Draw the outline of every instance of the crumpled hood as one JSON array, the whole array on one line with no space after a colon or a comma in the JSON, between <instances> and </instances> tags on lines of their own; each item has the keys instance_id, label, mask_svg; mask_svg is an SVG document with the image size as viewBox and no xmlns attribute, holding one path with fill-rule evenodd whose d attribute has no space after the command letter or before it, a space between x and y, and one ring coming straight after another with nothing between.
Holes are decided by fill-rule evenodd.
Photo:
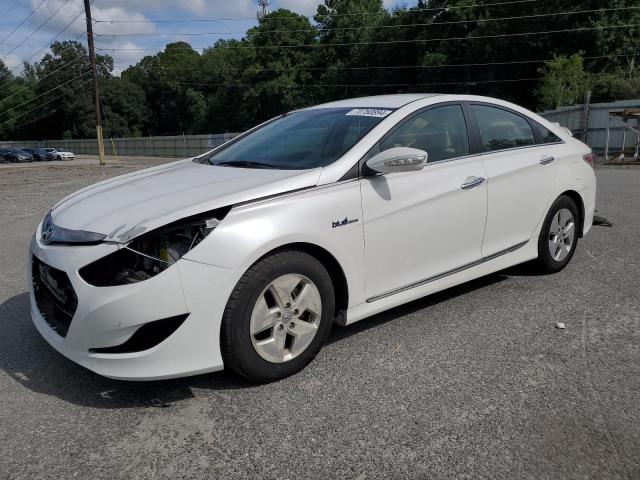
<instances>
[{"instance_id":1,"label":"crumpled hood","mask_svg":"<svg viewBox=\"0 0 640 480\"><path fill-rule=\"evenodd\" d=\"M322 169L302 170L253 169L204 165L188 159L131 173L101 182L78 191L59 202L51 211L54 224L71 230L82 230L105 234L110 241L125 242L142 233L187 216L254 199L316 185Z\"/></svg>"}]
</instances>

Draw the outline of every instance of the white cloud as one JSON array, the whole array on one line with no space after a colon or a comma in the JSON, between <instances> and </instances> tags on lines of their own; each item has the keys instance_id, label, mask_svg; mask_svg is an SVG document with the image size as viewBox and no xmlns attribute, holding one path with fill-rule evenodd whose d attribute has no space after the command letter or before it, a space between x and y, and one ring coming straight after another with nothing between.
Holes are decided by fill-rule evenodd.
<instances>
[{"instance_id":1,"label":"white cloud","mask_svg":"<svg viewBox=\"0 0 640 480\"><path fill-rule=\"evenodd\" d=\"M308 16L313 15L317 12L317 6L325 2L322 0L279 0L272 2L272 9L281 8L287 9L299 14Z\"/></svg>"},{"instance_id":2,"label":"white cloud","mask_svg":"<svg viewBox=\"0 0 640 480\"><path fill-rule=\"evenodd\" d=\"M21 70L22 66L22 60L18 56L11 54L13 55L4 56L3 54L2 60L5 64L13 73L17 73Z\"/></svg>"}]
</instances>

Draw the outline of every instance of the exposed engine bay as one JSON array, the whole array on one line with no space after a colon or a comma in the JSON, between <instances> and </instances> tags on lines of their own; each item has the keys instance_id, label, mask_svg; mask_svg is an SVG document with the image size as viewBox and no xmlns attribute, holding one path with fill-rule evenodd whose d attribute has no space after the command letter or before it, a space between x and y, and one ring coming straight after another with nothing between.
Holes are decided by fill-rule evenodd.
<instances>
[{"instance_id":1,"label":"exposed engine bay","mask_svg":"<svg viewBox=\"0 0 640 480\"><path fill-rule=\"evenodd\" d=\"M192 221L166 227L158 231L138 238L129 243L125 248L136 254L136 264L129 267L125 267L116 274L115 281L119 284L133 283L145 280L156 275L173 264L199 243L220 223L215 217L210 219Z\"/></svg>"},{"instance_id":2,"label":"exposed engine bay","mask_svg":"<svg viewBox=\"0 0 640 480\"><path fill-rule=\"evenodd\" d=\"M172 265L196 246L215 229L231 208L227 207L180 220L139 236L117 251L81 269L79 273L88 283L97 286L114 286L135 283L146 280L160 273Z\"/></svg>"}]
</instances>

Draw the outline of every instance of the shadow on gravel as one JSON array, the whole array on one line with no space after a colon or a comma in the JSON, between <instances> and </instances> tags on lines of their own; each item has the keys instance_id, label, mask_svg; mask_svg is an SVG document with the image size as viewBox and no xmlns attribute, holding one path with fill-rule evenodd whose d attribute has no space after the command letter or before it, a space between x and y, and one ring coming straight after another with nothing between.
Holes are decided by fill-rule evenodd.
<instances>
[{"instance_id":1,"label":"shadow on gravel","mask_svg":"<svg viewBox=\"0 0 640 480\"><path fill-rule=\"evenodd\" d=\"M33 326L30 318L28 293L23 293L9 299L0 305L0 367L19 384L39 394L49 395L77 405L98 408L138 408L142 407L159 408L168 407L174 403L193 398L193 388L220 391L249 388L258 386L226 371L178 379L142 382L129 382L109 379L96 374L70 361L50 347ZM484 287L506 280L507 276L497 273L423 298L395 308L349 326L334 328L327 342L333 343L361 332L384 324L390 321Z\"/></svg>"},{"instance_id":2,"label":"shadow on gravel","mask_svg":"<svg viewBox=\"0 0 640 480\"><path fill-rule=\"evenodd\" d=\"M365 319L345 327L333 327L327 343L331 344L359 333L379 326L402 317L430 307L476 290L507 280L509 278L502 272L498 272L421 298Z\"/></svg>"},{"instance_id":3,"label":"shadow on gravel","mask_svg":"<svg viewBox=\"0 0 640 480\"><path fill-rule=\"evenodd\" d=\"M30 318L28 293L23 293L9 299L0 305L0 368L20 384L36 393L53 396L74 404L96 408L168 407L173 403L194 397L192 389L196 388L220 391L254 387L256 385L226 372L220 372L178 379L143 382L128 382L109 379L98 375L70 361L50 347L37 331Z\"/></svg>"}]
</instances>

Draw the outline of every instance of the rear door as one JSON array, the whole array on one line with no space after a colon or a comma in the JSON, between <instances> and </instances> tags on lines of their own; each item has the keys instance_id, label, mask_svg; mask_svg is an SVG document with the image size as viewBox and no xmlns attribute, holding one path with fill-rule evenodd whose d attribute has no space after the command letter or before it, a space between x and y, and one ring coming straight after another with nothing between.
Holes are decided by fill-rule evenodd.
<instances>
[{"instance_id":1,"label":"rear door","mask_svg":"<svg viewBox=\"0 0 640 480\"><path fill-rule=\"evenodd\" d=\"M533 123L521 114L502 107L490 104L470 103L469 109L473 122L477 145L488 179L488 204L487 219L481 254L485 257L516 247L529 240L539 222L544 217L555 188L555 165L552 145L539 144L539 135Z\"/></svg>"},{"instance_id":2,"label":"rear door","mask_svg":"<svg viewBox=\"0 0 640 480\"><path fill-rule=\"evenodd\" d=\"M468 134L462 107L458 103L431 107L408 118L380 142L368 156L393 147L401 146L417 148L428 152L427 164L421 171L397 173L364 177L361 181L362 204L365 242L366 292L369 302L431 279L478 260L481 256L482 237L486 218L487 188L482 160L477 156L470 156Z\"/></svg>"}]
</instances>

